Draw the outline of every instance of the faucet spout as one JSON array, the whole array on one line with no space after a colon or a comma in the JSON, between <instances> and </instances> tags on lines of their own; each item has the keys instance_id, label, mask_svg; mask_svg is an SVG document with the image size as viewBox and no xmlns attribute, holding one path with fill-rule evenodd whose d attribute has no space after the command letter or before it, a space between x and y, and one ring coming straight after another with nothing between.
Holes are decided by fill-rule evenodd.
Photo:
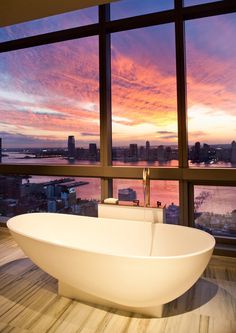
<instances>
[{"instance_id":1,"label":"faucet spout","mask_svg":"<svg viewBox=\"0 0 236 333\"><path fill-rule=\"evenodd\" d=\"M149 207L150 205L150 169L148 168L144 168L143 171L143 183L144 199L144 207Z\"/></svg>"}]
</instances>

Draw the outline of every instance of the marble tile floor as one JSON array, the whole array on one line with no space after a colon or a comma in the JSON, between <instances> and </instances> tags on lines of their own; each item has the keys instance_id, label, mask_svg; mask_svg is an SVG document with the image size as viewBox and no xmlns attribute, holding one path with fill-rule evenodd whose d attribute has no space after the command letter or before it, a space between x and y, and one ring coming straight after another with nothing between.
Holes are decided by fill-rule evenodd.
<instances>
[{"instance_id":1,"label":"marble tile floor","mask_svg":"<svg viewBox=\"0 0 236 333\"><path fill-rule=\"evenodd\" d=\"M139 315L89 304L86 304L63 297L57 296L57 281L39 268L26 258L6 229L0 227L0 332L9 332L13 333L34 332L40 333L49 332L55 332L70 333L74 332L93 333L220 333L236 333L236 258L214 256L201 278L189 291L177 299L165 305L163 318L149 318Z\"/></svg>"}]
</instances>

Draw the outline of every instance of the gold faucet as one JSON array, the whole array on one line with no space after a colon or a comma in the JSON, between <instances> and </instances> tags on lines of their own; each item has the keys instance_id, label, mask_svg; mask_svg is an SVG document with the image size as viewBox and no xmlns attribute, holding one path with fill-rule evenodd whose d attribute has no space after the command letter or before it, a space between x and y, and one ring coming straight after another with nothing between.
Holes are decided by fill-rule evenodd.
<instances>
[{"instance_id":1,"label":"gold faucet","mask_svg":"<svg viewBox=\"0 0 236 333\"><path fill-rule=\"evenodd\" d=\"M144 207L150 207L150 169L148 168L144 168L143 171L143 183L144 199Z\"/></svg>"}]
</instances>

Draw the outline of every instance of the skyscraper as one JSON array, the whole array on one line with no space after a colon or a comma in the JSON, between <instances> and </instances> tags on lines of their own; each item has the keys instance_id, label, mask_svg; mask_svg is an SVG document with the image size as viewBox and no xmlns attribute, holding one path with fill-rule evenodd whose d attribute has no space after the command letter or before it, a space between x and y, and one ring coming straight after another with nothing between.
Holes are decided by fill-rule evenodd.
<instances>
[{"instance_id":1,"label":"skyscraper","mask_svg":"<svg viewBox=\"0 0 236 333\"><path fill-rule=\"evenodd\" d=\"M137 144L130 144L129 147L129 155L131 159L131 160L136 161L138 161L138 148Z\"/></svg>"},{"instance_id":2,"label":"skyscraper","mask_svg":"<svg viewBox=\"0 0 236 333\"><path fill-rule=\"evenodd\" d=\"M75 143L75 139L74 136L68 136L68 158L70 159L74 159L76 155Z\"/></svg>"},{"instance_id":3,"label":"skyscraper","mask_svg":"<svg viewBox=\"0 0 236 333\"><path fill-rule=\"evenodd\" d=\"M2 161L2 138L0 138L0 164Z\"/></svg>"},{"instance_id":4,"label":"skyscraper","mask_svg":"<svg viewBox=\"0 0 236 333\"><path fill-rule=\"evenodd\" d=\"M192 159L194 163L200 163L201 159L201 146L200 142L196 142L193 149L193 157Z\"/></svg>"},{"instance_id":5,"label":"skyscraper","mask_svg":"<svg viewBox=\"0 0 236 333\"><path fill-rule=\"evenodd\" d=\"M146 160L149 161L150 157L150 142L148 141L146 141Z\"/></svg>"},{"instance_id":6,"label":"skyscraper","mask_svg":"<svg viewBox=\"0 0 236 333\"><path fill-rule=\"evenodd\" d=\"M231 162L232 164L236 164L236 143L234 140L231 145Z\"/></svg>"},{"instance_id":7,"label":"skyscraper","mask_svg":"<svg viewBox=\"0 0 236 333\"><path fill-rule=\"evenodd\" d=\"M97 147L96 143L90 143L89 146L89 160L94 161L98 160L97 159L98 151L97 152Z\"/></svg>"}]
</instances>

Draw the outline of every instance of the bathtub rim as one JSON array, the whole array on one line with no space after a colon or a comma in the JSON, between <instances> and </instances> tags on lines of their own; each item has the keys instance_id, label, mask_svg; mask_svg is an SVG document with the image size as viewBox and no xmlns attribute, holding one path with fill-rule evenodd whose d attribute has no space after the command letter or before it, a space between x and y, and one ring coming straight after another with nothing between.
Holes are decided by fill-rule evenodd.
<instances>
[{"instance_id":1,"label":"bathtub rim","mask_svg":"<svg viewBox=\"0 0 236 333\"><path fill-rule=\"evenodd\" d=\"M160 256L154 255L124 255L113 253L106 252L102 251L97 251L84 249L80 247L70 246L66 244L62 244L57 241L49 241L36 236L32 236L30 235L15 229L12 225L15 221L14 220L21 216L28 215L42 214L47 215L49 214L56 215L60 213L53 213L43 212L41 213L30 213L20 214L11 218L7 222L7 227L9 231L20 235L33 240L65 248L80 251L84 253L87 253L103 255L120 258L137 259L142 259L151 260L158 259L162 260L171 259L180 259L192 257L206 253L210 251L214 252L213 251L216 243L215 237L202 230L195 228L185 226L181 225L161 224L159 225L165 225L176 227L185 228L191 228L195 232L203 234L208 237L212 244L204 249L197 251L189 253L177 255L158 255ZM138 223L142 222L143 223L150 223L150 222L127 220L127 222ZM73 215L71 216L78 217L85 217L93 219L97 219L96 217L82 216ZM116 219L110 219L113 220L118 221L118 223L126 223ZM61 215L72 215L70 214L59 214ZM98 222L94 220L93 222L95 223ZM104 218L98 218L102 220Z\"/></svg>"}]
</instances>

